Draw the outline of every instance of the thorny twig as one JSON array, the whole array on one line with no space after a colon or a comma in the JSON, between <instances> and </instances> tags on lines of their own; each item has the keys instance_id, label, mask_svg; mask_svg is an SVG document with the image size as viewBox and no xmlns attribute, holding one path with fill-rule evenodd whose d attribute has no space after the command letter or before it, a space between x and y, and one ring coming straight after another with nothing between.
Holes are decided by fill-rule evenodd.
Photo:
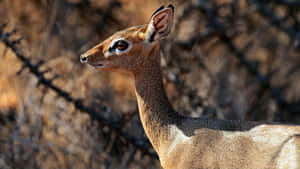
<instances>
[{"instance_id":1,"label":"thorny twig","mask_svg":"<svg viewBox=\"0 0 300 169\"><path fill-rule=\"evenodd\" d=\"M284 99L279 88L275 87L272 85L268 76L261 74L257 69L256 64L246 59L246 57L242 49L239 49L233 42L232 37L227 34L228 29L225 23L224 23L219 19L218 14L215 8L208 2L203 0L199 0L197 5L190 5L187 11L198 10L206 16L206 21L208 21L208 25L212 30L210 29L211 34L206 35L206 33L201 33L197 36L200 42L211 38L216 36L224 42L224 43L230 50L239 60L242 65L244 65L248 72L254 75L264 89L268 89L270 94L276 101L278 106L281 110L285 110L290 113L293 114L300 112L300 108L299 104L295 103L290 103ZM278 18L272 17L270 22L279 27L296 41L298 37L294 37L299 33L281 24L284 22ZM191 43L186 43L182 44L178 43L178 45L184 48L191 49L198 40L193 37ZM285 121L285 117L283 113L279 113L278 117L281 121ZM275 22L274 18L276 18Z\"/></svg>"},{"instance_id":2,"label":"thorny twig","mask_svg":"<svg viewBox=\"0 0 300 169\"><path fill-rule=\"evenodd\" d=\"M300 109L300 106L296 104L291 104L282 97L280 89L275 87L271 84L270 79L259 72L256 67L255 64L246 59L246 58L243 52L237 47L235 45L230 37L226 33L227 28L226 25L221 22L216 15L216 11L212 8L211 9L210 4L206 3L202 0L197 7L201 12L205 14L210 25L211 26L218 31L218 37L223 41L224 41L227 46L235 56L239 59L241 64L244 65L249 72L256 77L256 78L265 89L269 89L271 97L275 98L275 99L277 103L280 108L286 110L291 113L298 113ZM284 117L281 112L280 117L280 121L284 121ZM293 33L295 32L290 32Z\"/></svg>"}]
</instances>

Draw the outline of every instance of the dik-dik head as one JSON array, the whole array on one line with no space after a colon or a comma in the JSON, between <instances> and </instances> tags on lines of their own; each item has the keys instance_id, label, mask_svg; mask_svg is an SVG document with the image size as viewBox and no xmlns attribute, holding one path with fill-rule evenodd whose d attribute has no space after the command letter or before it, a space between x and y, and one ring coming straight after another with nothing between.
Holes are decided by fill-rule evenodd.
<instances>
[{"instance_id":1,"label":"dik-dik head","mask_svg":"<svg viewBox=\"0 0 300 169\"><path fill-rule=\"evenodd\" d=\"M149 23L141 26L137 26L131 27L121 31L117 32L102 42L86 52L80 56L80 61L83 63L87 63L91 65L96 68L107 70L119 71L126 72L131 74L140 69L147 63L150 61L155 61L159 60L159 40L168 35L172 27L173 18L174 12L174 8L171 4L166 7L162 6L154 12L151 18Z\"/></svg>"}]
</instances>

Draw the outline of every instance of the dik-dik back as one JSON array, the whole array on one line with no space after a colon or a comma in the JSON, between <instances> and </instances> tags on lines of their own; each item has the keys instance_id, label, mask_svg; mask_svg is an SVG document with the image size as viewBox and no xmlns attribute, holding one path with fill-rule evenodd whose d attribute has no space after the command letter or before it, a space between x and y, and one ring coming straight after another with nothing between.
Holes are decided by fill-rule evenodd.
<instances>
[{"instance_id":1,"label":"dik-dik back","mask_svg":"<svg viewBox=\"0 0 300 169\"><path fill-rule=\"evenodd\" d=\"M254 168L265 169L279 169L283 168L290 169L296 169L300 168L300 127L291 125L270 125L258 124L243 131L239 130L233 131L221 128L215 129L211 126L203 127L197 127L192 133L190 137L186 137L184 141L177 141L177 148L173 150L168 149L168 153L164 156L165 160L164 168L176 169L185 168L189 169L196 168L213 168L228 169L235 168L250 169ZM188 120L186 126L191 126L192 123L197 126L196 121L191 122ZM180 130L182 131L189 130L195 127L191 127ZM171 143L167 145L172 145L172 141Z\"/></svg>"}]
</instances>

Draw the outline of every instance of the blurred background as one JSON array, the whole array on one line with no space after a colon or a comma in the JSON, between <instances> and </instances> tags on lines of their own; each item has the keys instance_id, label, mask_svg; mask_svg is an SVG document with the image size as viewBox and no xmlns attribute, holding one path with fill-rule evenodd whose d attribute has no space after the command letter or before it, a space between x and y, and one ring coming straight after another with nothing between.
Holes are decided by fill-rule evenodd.
<instances>
[{"instance_id":1,"label":"blurred background","mask_svg":"<svg viewBox=\"0 0 300 169\"><path fill-rule=\"evenodd\" d=\"M161 56L165 86L169 98L177 111L187 116L238 120L267 121L300 124L300 2L295 0L183 0L62 0L0 0L0 93L0 168L9 169L25 168L36 169L72 168L109 169L159 169L160 165L156 155L145 136L139 120L132 79L124 74L101 72L79 62L79 55L117 31L130 26L148 23L153 11L160 6L172 3L175 7L174 27L170 36L161 42Z\"/></svg>"}]
</instances>

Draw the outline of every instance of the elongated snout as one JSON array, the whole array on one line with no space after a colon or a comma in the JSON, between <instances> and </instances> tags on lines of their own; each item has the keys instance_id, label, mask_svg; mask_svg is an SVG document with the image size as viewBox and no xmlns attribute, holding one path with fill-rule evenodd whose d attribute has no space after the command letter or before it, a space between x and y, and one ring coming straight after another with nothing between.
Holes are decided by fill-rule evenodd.
<instances>
[{"instance_id":1,"label":"elongated snout","mask_svg":"<svg viewBox=\"0 0 300 169\"><path fill-rule=\"evenodd\" d=\"M104 55L102 53L103 46L102 44L98 44L98 45L90 49L84 53L80 55L80 62L83 63L87 63L92 64L97 61L100 60L101 60L102 57L100 56Z\"/></svg>"}]
</instances>

